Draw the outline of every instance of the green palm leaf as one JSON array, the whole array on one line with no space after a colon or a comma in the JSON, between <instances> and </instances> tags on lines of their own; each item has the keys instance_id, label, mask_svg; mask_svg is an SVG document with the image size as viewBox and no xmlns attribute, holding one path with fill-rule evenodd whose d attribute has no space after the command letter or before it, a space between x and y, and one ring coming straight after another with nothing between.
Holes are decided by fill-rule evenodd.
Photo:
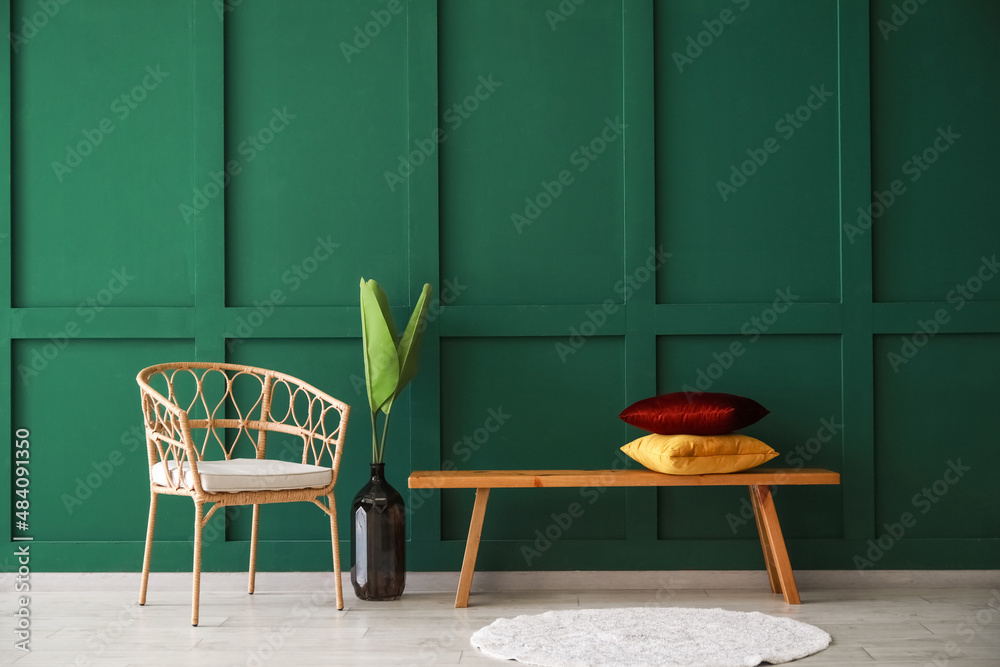
<instances>
[{"instance_id":1,"label":"green palm leaf","mask_svg":"<svg viewBox=\"0 0 1000 667\"><path fill-rule=\"evenodd\" d=\"M385 446L389 415L393 403L417 372L419 359L419 353L432 291L431 285L425 284L402 337L398 336L386 295L375 280L365 281L362 277L360 285L361 295L362 335L367 389L371 411L373 435L373 462L381 462ZM385 414L381 439L376 434L377 416L380 411Z\"/></svg>"},{"instance_id":2,"label":"green palm leaf","mask_svg":"<svg viewBox=\"0 0 1000 667\"><path fill-rule=\"evenodd\" d=\"M394 397L400 371L395 338L393 334L394 327L389 324L392 320L391 313L383 309L379 293L384 297L384 293L374 280L367 283L362 278L360 287L361 295L362 330L366 383L370 405L373 413L379 411L385 402Z\"/></svg>"},{"instance_id":3,"label":"green palm leaf","mask_svg":"<svg viewBox=\"0 0 1000 667\"><path fill-rule=\"evenodd\" d=\"M426 315L429 307L432 288L430 284L425 284L415 308L399 343L398 354L400 370L398 382L395 393L397 397L418 371L420 347L424 330L426 326Z\"/></svg>"},{"instance_id":4,"label":"green palm leaf","mask_svg":"<svg viewBox=\"0 0 1000 667\"><path fill-rule=\"evenodd\" d=\"M378 301L379 308L392 336L394 343L398 345L399 337L391 312L387 297L384 291L376 281L373 279L368 281L368 285L375 295Z\"/></svg>"}]
</instances>

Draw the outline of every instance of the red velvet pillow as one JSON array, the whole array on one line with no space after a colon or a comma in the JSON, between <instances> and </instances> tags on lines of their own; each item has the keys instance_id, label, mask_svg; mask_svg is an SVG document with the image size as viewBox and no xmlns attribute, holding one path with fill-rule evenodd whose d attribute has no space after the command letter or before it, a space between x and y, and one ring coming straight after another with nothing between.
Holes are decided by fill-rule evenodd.
<instances>
[{"instance_id":1,"label":"red velvet pillow","mask_svg":"<svg viewBox=\"0 0 1000 667\"><path fill-rule=\"evenodd\" d=\"M754 424L770 412L753 399L724 393L712 393L676 392L640 400L622 411L619 417L628 424L662 435L722 435Z\"/></svg>"}]
</instances>

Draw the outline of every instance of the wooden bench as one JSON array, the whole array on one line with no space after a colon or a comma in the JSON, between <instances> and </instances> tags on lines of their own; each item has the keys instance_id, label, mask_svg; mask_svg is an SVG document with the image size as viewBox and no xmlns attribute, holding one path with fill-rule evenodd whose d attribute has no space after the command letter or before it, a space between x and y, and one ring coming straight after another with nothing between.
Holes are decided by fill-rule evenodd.
<instances>
[{"instance_id":1,"label":"wooden bench","mask_svg":"<svg viewBox=\"0 0 1000 667\"><path fill-rule=\"evenodd\" d=\"M489 492L494 488L640 487L677 486L748 486L772 593L782 593L787 604L800 604L800 599L769 487L777 485L831 485L840 483L840 474L825 469L772 469L758 468L738 473L698 475L668 475L643 469L633 470L476 470L414 471L409 478L409 488L476 488L476 495L455 604L459 608L467 608Z\"/></svg>"}]
</instances>

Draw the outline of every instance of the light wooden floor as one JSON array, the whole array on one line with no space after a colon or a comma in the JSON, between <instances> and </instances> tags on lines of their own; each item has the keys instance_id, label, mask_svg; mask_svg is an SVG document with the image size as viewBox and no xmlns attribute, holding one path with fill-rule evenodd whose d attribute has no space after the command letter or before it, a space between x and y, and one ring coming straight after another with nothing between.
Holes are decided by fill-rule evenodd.
<instances>
[{"instance_id":1,"label":"light wooden floor","mask_svg":"<svg viewBox=\"0 0 1000 667\"><path fill-rule=\"evenodd\" d=\"M12 623L5 591L0 664L31 666L95 666L99 667L181 665L305 667L339 665L514 665L484 657L469 645L470 634L499 617L538 613L557 608L647 606L717 607L791 617L819 626L833 635L832 647L794 665L844 665L985 667L1000 665L1000 591L992 588L876 588L802 589L803 605L791 607L765 589L702 589L531 591L474 593L468 609L453 609L454 592L411 592L396 602L367 603L356 600L348 584L345 611L336 612L329 576L312 590L269 590L265 577L258 579L257 594L247 595L231 578L222 583L209 581L202 593L201 626L189 626L190 592L172 584L164 587L153 574L146 607L137 607L138 574L131 587L105 585L102 590L83 590L68 584L63 591L40 585L31 593L32 653L12 650Z\"/></svg>"}]
</instances>

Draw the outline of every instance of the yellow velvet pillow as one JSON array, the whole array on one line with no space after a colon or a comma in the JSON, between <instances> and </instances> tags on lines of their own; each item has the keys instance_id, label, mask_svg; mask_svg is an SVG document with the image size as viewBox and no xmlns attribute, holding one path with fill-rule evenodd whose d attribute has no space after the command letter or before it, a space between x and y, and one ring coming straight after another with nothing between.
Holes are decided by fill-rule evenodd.
<instances>
[{"instance_id":1,"label":"yellow velvet pillow","mask_svg":"<svg viewBox=\"0 0 1000 667\"><path fill-rule=\"evenodd\" d=\"M760 440L742 434L732 434L708 436L690 435L665 435L651 434L633 441L620 448L630 457L649 469L667 474L690 475L737 472L757 466L777 456L777 452Z\"/></svg>"}]
</instances>

